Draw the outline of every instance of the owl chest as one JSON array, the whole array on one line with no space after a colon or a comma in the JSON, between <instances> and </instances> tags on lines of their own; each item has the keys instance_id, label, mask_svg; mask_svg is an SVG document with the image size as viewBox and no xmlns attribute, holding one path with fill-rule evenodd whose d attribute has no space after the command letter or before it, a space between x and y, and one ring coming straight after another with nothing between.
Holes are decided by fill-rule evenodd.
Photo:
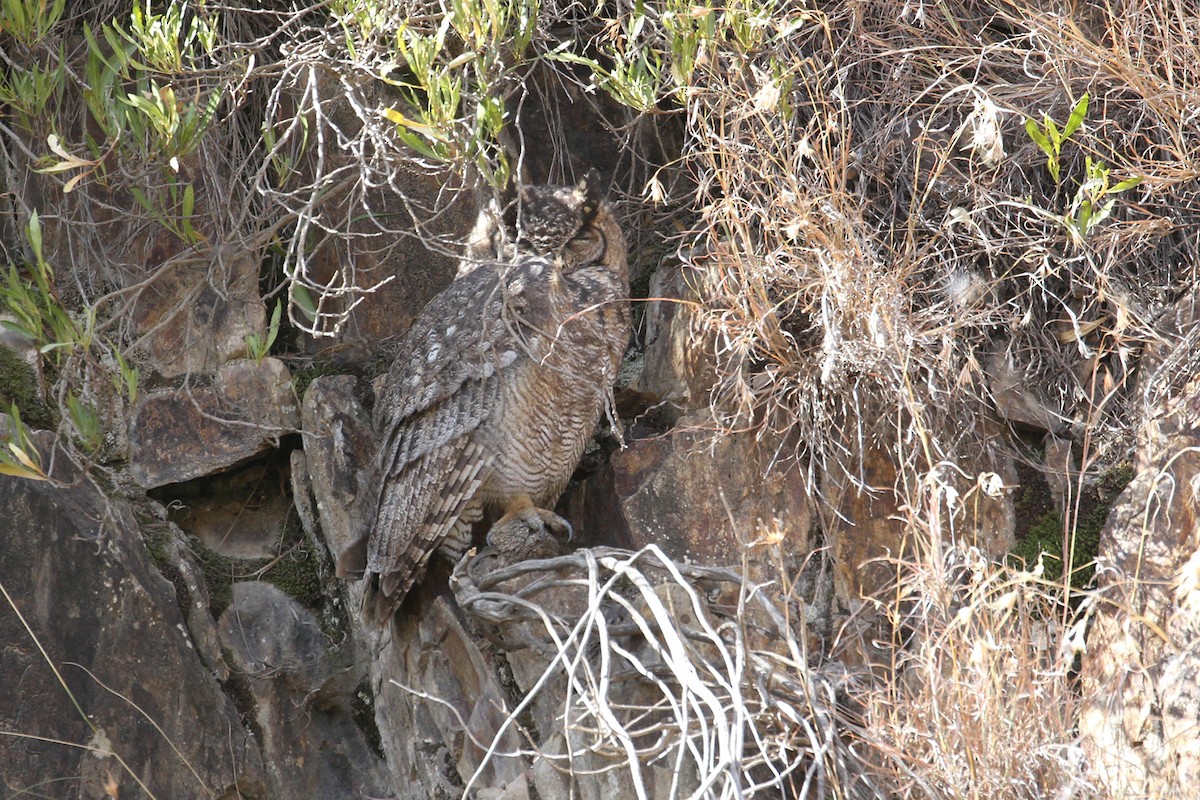
<instances>
[{"instance_id":1,"label":"owl chest","mask_svg":"<svg viewBox=\"0 0 1200 800\"><path fill-rule=\"evenodd\" d=\"M607 357L592 352L585 358L567 358L572 349L564 347L562 358L551 352L540 361L524 356L501 384L501 396L490 429L493 433L492 450L495 459L485 487L486 494L498 501L517 493L529 494L537 504L552 504L565 487L594 431L614 376L614 367Z\"/></svg>"}]
</instances>

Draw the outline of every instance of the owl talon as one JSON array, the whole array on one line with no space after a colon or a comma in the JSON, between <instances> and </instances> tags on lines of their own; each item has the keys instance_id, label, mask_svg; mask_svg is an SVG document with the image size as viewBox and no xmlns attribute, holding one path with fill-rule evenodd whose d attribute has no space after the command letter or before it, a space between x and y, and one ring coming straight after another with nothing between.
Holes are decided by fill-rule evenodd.
<instances>
[{"instance_id":1,"label":"owl talon","mask_svg":"<svg viewBox=\"0 0 1200 800\"><path fill-rule=\"evenodd\" d=\"M562 544L573 540L573 527L569 521L550 511L530 506L501 518L488 532L486 538L488 544L503 555L509 563L522 560L553 557L560 554Z\"/></svg>"}]
</instances>

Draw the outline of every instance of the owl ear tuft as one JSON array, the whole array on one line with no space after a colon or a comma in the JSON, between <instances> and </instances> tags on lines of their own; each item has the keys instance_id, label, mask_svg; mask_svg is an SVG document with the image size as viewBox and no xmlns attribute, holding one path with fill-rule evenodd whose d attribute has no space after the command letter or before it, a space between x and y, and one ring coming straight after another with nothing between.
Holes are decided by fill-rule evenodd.
<instances>
[{"instance_id":1,"label":"owl ear tuft","mask_svg":"<svg viewBox=\"0 0 1200 800\"><path fill-rule=\"evenodd\" d=\"M600 173L592 167L576 185L574 193L578 201L582 203L585 215L593 215L604 198L604 194L601 188L601 182Z\"/></svg>"},{"instance_id":2,"label":"owl ear tuft","mask_svg":"<svg viewBox=\"0 0 1200 800\"><path fill-rule=\"evenodd\" d=\"M582 199L602 199L603 195L601 188L601 178L598 170L594 168L590 168L586 174L577 183L575 189L576 194Z\"/></svg>"}]
</instances>

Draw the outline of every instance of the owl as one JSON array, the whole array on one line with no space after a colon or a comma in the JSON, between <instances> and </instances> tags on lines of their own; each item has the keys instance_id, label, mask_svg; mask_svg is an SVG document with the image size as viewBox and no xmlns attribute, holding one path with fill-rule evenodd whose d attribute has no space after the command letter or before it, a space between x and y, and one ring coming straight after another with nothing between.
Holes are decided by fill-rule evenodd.
<instances>
[{"instance_id":1,"label":"owl","mask_svg":"<svg viewBox=\"0 0 1200 800\"><path fill-rule=\"evenodd\" d=\"M609 396L630 335L629 281L625 241L610 205L599 192L594 172L575 186L524 186L505 208L494 202L483 210L457 278L428 304L403 338L375 405L377 501L364 539L345 553L338 572L349 577L362 574L369 580L365 611L381 622L389 620L437 551L456 561L470 545L473 525L494 519L493 532L510 538L526 530L534 537L569 537L570 524L552 511L591 438Z\"/></svg>"}]
</instances>

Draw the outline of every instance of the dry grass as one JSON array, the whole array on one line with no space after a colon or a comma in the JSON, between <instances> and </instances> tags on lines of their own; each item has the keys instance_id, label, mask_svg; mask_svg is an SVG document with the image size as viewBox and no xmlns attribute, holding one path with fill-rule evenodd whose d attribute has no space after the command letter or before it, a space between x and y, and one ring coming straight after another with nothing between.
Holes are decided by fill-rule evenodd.
<instances>
[{"instance_id":1,"label":"dry grass","mask_svg":"<svg viewBox=\"0 0 1200 800\"><path fill-rule=\"evenodd\" d=\"M974 548L955 546L941 547L925 536L922 551L910 561L896 564L896 582L891 592L874 600L876 640L868 648L848 637L837 649L873 653L872 677L853 698L864 707L866 736L883 755L878 763L903 765L889 774L894 797L916 800L982 798L1099 798L1105 796L1090 781L1075 729L1082 703L1074 673L1083 645L1088 615L1075 612L1063 600L1062 586L1045 580L1040 562L1027 570L998 565ZM929 508L932 519L911 519L926 531L938 529L937 509Z\"/></svg>"},{"instance_id":2,"label":"dry grass","mask_svg":"<svg viewBox=\"0 0 1200 800\"><path fill-rule=\"evenodd\" d=\"M734 48L712 54L689 88L686 112L693 143L684 162L700 178L690 252L706 272L710 323L718 339L722 374L713 406L730 430L751 423L800 429L810 456L839 461L881 446L913 469L972 451L986 438L980 422L995 414L997 372L1011 374L1051 429L1085 442L1090 458L1119 456L1128 442L1129 374L1142 344L1160 338L1155 315L1193 281L1196 243L1184 233L1196 222L1193 135L1181 108L1193 99L1194 67L1174 61L1185 48L1187 6L1083 8L1070 17L1013 4L918 4L872 3L777 15L802 20L798 30L748 56ZM1078 238L1063 221L1085 176L1085 157L1109 166L1113 182L1139 176L1141 185L1115 196L1112 217ZM1062 149L1062 179L1056 185L1022 121L1047 114L1061 125L1085 92L1091 100L1086 122ZM928 433L928 453L909 446L913 433Z\"/></svg>"}]
</instances>

